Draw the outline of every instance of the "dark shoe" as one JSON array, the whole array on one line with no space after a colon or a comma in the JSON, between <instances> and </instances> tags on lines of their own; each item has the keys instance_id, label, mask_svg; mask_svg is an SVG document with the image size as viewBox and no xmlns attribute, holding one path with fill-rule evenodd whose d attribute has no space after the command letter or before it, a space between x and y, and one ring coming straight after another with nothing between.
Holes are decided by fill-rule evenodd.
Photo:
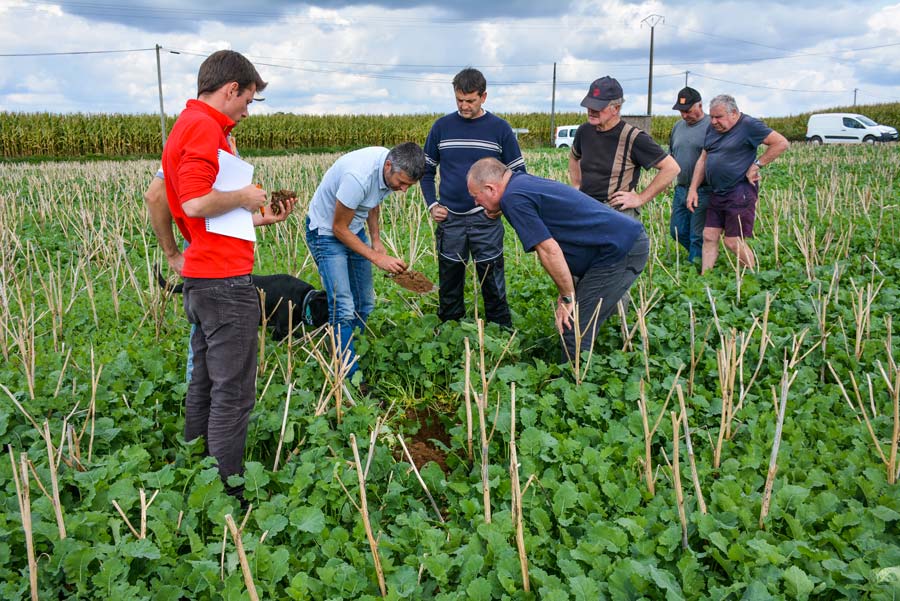
<instances>
[{"instance_id":1,"label":"dark shoe","mask_svg":"<svg viewBox=\"0 0 900 601\"><path fill-rule=\"evenodd\" d=\"M227 494L233 497L239 504L241 513L246 513L251 503L246 499L244 494L245 490L245 486L243 484L236 486L228 486L227 483L225 489Z\"/></svg>"}]
</instances>

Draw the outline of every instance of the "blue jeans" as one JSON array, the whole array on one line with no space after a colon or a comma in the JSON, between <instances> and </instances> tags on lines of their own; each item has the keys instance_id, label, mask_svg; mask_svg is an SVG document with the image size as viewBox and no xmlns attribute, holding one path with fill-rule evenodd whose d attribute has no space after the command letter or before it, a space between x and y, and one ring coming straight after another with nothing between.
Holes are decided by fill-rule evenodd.
<instances>
[{"instance_id":1,"label":"blue jeans","mask_svg":"<svg viewBox=\"0 0 900 601\"><path fill-rule=\"evenodd\" d=\"M710 189L705 187L698 189L698 205L693 212L687 210L686 202L688 187L679 185L675 189L672 205L672 211L670 221L670 233L672 237L689 251L689 262L700 258L702 253L703 233L707 208L710 196Z\"/></svg>"},{"instance_id":2,"label":"blue jeans","mask_svg":"<svg viewBox=\"0 0 900 601\"><path fill-rule=\"evenodd\" d=\"M186 364L186 383L190 384L192 377L194 361L193 362L194 354L193 348L190 342L194 335L196 330L196 324L191 322L188 345ZM183 243L183 250L187 249L189 243L185 240Z\"/></svg>"},{"instance_id":3,"label":"blue jeans","mask_svg":"<svg viewBox=\"0 0 900 601\"><path fill-rule=\"evenodd\" d=\"M347 247L334 236L320 235L317 230L310 230L308 217L305 226L308 247L317 265L322 283L326 293L329 307L329 321L340 339L341 351L349 350L350 369L347 377L352 377L358 369L357 361L352 336L354 330L362 331L368 317L374 308L374 292L371 262ZM369 245L364 227L357 235L364 244Z\"/></svg>"}]
</instances>

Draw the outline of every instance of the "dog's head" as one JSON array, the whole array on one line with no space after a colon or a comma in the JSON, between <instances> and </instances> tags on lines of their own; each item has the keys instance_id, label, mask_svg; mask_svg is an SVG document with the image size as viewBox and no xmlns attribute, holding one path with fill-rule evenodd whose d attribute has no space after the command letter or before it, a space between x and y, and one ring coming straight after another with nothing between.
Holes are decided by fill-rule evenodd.
<instances>
[{"instance_id":1,"label":"dog's head","mask_svg":"<svg viewBox=\"0 0 900 601\"><path fill-rule=\"evenodd\" d=\"M329 316L326 292L319 290L314 290L309 292L305 301L305 306L303 312L303 320L307 326L317 328L328 322Z\"/></svg>"}]
</instances>

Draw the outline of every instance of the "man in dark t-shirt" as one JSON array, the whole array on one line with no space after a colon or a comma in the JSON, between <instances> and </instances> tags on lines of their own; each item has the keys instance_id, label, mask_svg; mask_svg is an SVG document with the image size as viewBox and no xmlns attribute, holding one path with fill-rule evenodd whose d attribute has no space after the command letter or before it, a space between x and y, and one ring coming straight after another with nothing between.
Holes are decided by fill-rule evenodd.
<instances>
[{"instance_id":1,"label":"man in dark t-shirt","mask_svg":"<svg viewBox=\"0 0 900 601\"><path fill-rule=\"evenodd\" d=\"M699 186L705 181L713 189L707 210L703 238L701 273L713 268L717 258L720 238L724 235L724 243L743 266L751 269L755 268L755 256L744 240L752 237L761 169L776 159L790 144L782 135L768 127L761 121L740 112L733 97L729 95L718 95L710 103L710 127L707 131L703 149L697 161L687 198L687 205L690 210L697 206ZM764 153L757 158L757 148L761 143L767 147Z\"/></svg>"},{"instance_id":2,"label":"man in dark t-shirt","mask_svg":"<svg viewBox=\"0 0 900 601\"><path fill-rule=\"evenodd\" d=\"M469 193L488 215L498 217L501 211L518 235L526 252L536 252L541 263L558 288L555 316L556 326L563 340L564 362L576 358L579 351L591 350L598 327L615 311L618 302L627 292L647 263L650 243L641 223L618 212L582 193L559 182L513 171L496 159L486 158L476 162L470 170L467 179Z\"/></svg>"},{"instance_id":3,"label":"man in dark t-shirt","mask_svg":"<svg viewBox=\"0 0 900 601\"><path fill-rule=\"evenodd\" d=\"M581 104L588 111L588 122L578 127L569 156L569 175L572 185L593 198L636 218L640 213L639 208L664 190L680 171L676 160L666 153L647 133L621 120L621 107L624 102L623 91L616 79L606 76L593 82ZM636 190L642 168L659 170L650 183L640 194Z\"/></svg>"}]
</instances>

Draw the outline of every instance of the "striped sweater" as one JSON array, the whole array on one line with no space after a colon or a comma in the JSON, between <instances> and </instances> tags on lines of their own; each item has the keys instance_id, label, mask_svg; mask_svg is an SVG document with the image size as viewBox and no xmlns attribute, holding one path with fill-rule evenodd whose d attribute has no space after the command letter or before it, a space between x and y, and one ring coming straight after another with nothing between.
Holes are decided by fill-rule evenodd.
<instances>
[{"instance_id":1,"label":"striped sweater","mask_svg":"<svg viewBox=\"0 0 900 601\"><path fill-rule=\"evenodd\" d=\"M440 203L454 213L465 214L481 210L468 193L466 178L469 169L474 162L485 157L495 157L515 171L525 172L525 163L513 131L506 121L489 112L475 119L465 119L455 112L438 119L433 125L428 135L424 148L426 156L426 172L420 183L427 207ZM440 165L440 195L436 195L435 178Z\"/></svg>"}]
</instances>

